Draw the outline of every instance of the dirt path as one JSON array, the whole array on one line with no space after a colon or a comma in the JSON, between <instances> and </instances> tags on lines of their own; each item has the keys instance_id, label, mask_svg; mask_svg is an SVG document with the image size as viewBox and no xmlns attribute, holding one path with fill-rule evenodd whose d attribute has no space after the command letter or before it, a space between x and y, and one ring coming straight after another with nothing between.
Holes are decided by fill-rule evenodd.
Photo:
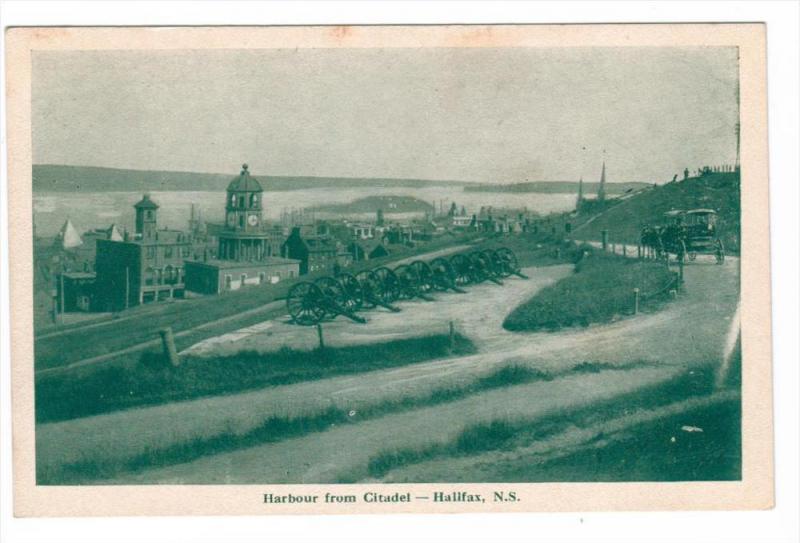
<instances>
[{"instance_id":1,"label":"dirt path","mask_svg":"<svg viewBox=\"0 0 800 543\"><path fill-rule=\"evenodd\" d=\"M219 455L189 463L153 470L113 481L114 484L137 484L145 482L173 483L240 484L261 482L282 483L330 483L359 481L369 476L367 469L369 460L382 452L400 449L422 449L434 444L451 442L468 426L479 423L520 418L539 419L571 409L582 407L629 392L642 385L658 382L675 375L676 368L631 369L623 379L617 371L607 371L596 374L576 375L548 382L539 382L491 391L458 401L334 428L325 432Z\"/></svg>"}]
</instances>

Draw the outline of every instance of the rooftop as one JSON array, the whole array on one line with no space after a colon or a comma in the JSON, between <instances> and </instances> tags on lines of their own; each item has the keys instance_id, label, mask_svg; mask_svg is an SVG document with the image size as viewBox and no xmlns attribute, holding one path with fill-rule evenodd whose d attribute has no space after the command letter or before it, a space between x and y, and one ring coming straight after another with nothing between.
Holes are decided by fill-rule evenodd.
<instances>
[{"instance_id":1,"label":"rooftop","mask_svg":"<svg viewBox=\"0 0 800 543\"><path fill-rule=\"evenodd\" d=\"M299 260L276 257L268 257L257 261L241 261L229 260L209 259L205 261L201 260L192 260L186 261L187 264L200 265L222 269L228 269L245 268L249 269L263 267L264 268L277 265L294 264L299 264Z\"/></svg>"},{"instance_id":2,"label":"rooftop","mask_svg":"<svg viewBox=\"0 0 800 543\"><path fill-rule=\"evenodd\" d=\"M247 164L243 164L240 175L232 179L228 186L227 191L230 192L264 192L259 182L255 178L250 176Z\"/></svg>"}]
</instances>

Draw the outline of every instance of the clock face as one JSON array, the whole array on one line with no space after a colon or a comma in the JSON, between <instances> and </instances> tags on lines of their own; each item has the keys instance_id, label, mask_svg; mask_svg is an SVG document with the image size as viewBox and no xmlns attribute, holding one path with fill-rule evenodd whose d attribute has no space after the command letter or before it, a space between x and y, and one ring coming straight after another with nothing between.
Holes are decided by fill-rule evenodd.
<instances>
[{"instance_id":1,"label":"clock face","mask_svg":"<svg viewBox=\"0 0 800 543\"><path fill-rule=\"evenodd\" d=\"M248 224L251 226L256 226L258 223L258 217L255 215L250 215L248 218Z\"/></svg>"}]
</instances>

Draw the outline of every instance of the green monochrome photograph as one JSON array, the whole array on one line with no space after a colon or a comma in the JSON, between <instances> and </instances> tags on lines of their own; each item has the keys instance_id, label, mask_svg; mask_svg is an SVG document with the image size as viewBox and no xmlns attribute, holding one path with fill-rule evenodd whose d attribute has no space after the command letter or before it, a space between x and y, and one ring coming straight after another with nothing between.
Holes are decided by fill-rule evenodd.
<instances>
[{"instance_id":1,"label":"green monochrome photograph","mask_svg":"<svg viewBox=\"0 0 800 543\"><path fill-rule=\"evenodd\" d=\"M769 378L769 351L756 348L769 334L769 242L754 225L766 216L759 70L747 65L764 44L757 26L716 31L689 25L651 40L646 28L589 27L555 41L544 29L517 27L321 27L298 29L176 29L147 34L148 29L64 30L65 34L28 33L29 155L19 196L31 210L18 241L25 240L30 276L15 294L26 298L31 363L20 370L32 382L23 425L31 424L31 485L36 488L158 488L164 485L253 485L256 505L310 502L409 502L417 507L477 503L525 507L525 492L505 485L549 483L722 483L748 486L748 477L771 478L769 463L749 473L746 451L748 367ZM756 414L770 425L768 401Z\"/></svg>"}]
</instances>

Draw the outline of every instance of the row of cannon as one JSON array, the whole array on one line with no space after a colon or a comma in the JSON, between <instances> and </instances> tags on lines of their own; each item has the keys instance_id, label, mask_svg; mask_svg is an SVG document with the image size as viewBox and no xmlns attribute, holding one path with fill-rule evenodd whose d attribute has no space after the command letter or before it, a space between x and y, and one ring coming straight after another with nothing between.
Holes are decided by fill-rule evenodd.
<instances>
[{"instance_id":1,"label":"row of cannon","mask_svg":"<svg viewBox=\"0 0 800 543\"><path fill-rule=\"evenodd\" d=\"M303 281L292 286L287 297L287 309L294 323L308 326L315 325L327 318L343 316L359 323L367 321L357 313L362 310L381 307L393 312L401 311L394 303L403 300L420 299L434 302L433 293L447 291L465 293L462 287L489 281L502 285L504 279L513 275L528 279L521 271L515 254L509 248L500 248L495 250L489 249L457 254L449 258L439 257L428 262L419 260L390 269L385 266L363 271L356 274L340 273L335 276L325 276L312 281Z\"/></svg>"}]
</instances>

